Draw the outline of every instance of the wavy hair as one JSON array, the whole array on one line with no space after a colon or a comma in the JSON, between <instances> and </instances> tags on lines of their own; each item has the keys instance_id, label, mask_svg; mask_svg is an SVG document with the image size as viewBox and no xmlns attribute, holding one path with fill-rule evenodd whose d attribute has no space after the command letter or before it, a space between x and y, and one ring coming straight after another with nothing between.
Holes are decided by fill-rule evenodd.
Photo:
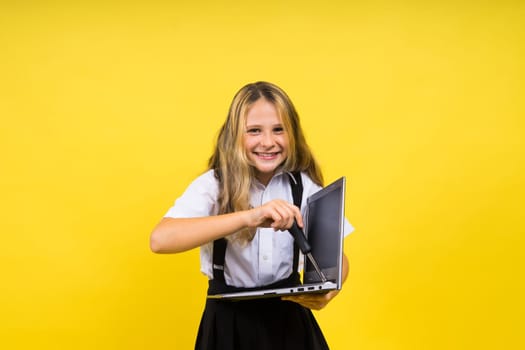
<instances>
[{"instance_id":1,"label":"wavy hair","mask_svg":"<svg viewBox=\"0 0 525 350\"><path fill-rule=\"evenodd\" d=\"M226 120L219 132L215 149L208 163L208 168L213 170L219 183L218 204L218 214L223 214L250 209L250 189L252 182L255 178L255 169L250 163L244 145L244 135L246 131L246 121L248 112L254 103L262 98L274 105L282 122L285 133L288 138L289 150L287 159L281 164L280 169L286 172L293 172L298 171L305 172L316 184L323 186L323 177L319 166L306 142L300 123L298 114L288 95L280 88L272 83L260 81L245 85L236 93L230 106ZM244 229L228 237L228 239L238 239L242 242L250 241L255 236L255 230Z\"/></svg>"}]
</instances>

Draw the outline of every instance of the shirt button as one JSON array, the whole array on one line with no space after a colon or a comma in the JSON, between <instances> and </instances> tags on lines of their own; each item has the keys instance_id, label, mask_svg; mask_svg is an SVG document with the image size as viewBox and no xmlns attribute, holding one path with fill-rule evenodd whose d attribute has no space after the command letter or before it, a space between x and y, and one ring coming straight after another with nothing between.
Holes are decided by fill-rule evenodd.
<instances>
[{"instance_id":1,"label":"shirt button","mask_svg":"<svg viewBox=\"0 0 525 350\"><path fill-rule=\"evenodd\" d=\"M268 260L268 256L267 255L263 255L263 260L266 260L264 261Z\"/></svg>"}]
</instances>

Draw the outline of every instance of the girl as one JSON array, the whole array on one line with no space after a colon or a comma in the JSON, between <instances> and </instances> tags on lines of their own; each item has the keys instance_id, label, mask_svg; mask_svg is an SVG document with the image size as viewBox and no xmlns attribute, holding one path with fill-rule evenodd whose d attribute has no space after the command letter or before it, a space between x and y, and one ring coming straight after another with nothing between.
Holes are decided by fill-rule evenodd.
<instances>
[{"instance_id":1,"label":"girl","mask_svg":"<svg viewBox=\"0 0 525 350\"><path fill-rule=\"evenodd\" d=\"M301 209L305 206L307 197L320 189L323 183L321 171L306 143L296 110L286 93L273 83L257 82L245 86L236 94L231 104L227 118L219 133L215 150L210 159L208 171L194 180L153 231L150 240L151 250L156 253L176 253L200 247L201 270L209 279L209 294L272 285L283 287L300 279L297 268L297 251L294 247L292 235L287 232L294 220L303 228ZM329 349L325 339L310 309L322 309L338 294L336 290L327 293L243 301L207 300L195 345L195 349L250 349ZM291 186L302 184L302 199L293 201ZM343 260L343 281L349 271L346 255ZM349 234L354 228L346 221L344 234Z\"/></svg>"}]
</instances>

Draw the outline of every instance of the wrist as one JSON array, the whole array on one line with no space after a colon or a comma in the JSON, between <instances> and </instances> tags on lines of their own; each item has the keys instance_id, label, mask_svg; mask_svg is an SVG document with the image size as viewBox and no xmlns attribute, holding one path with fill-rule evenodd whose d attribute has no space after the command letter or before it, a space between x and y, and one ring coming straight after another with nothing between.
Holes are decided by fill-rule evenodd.
<instances>
[{"instance_id":1,"label":"wrist","mask_svg":"<svg viewBox=\"0 0 525 350\"><path fill-rule=\"evenodd\" d=\"M255 207L251 209L248 209L240 212L242 218L242 222L243 228L253 228L257 226L256 221Z\"/></svg>"}]
</instances>

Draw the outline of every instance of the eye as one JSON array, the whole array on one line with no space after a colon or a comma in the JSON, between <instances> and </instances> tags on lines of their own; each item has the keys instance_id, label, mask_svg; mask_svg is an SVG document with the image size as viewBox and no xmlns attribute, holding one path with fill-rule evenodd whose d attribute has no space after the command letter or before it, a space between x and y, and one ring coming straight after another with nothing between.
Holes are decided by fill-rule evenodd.
<instances>
[{"instance_id":1,"label":"eye","mask_svg":"<svg viewBox=\"0 0 525 350\"><path fill-rule=\"evenodd\" d=\"M277 134L280 134L284 133L284 128L280 126L278 127L273 128L273 132Z\"/></svg>"},{"instance_id":2,"label":"eye","mask_svg":"<svg viewBox=\"0 0 525 350\"><path fill-rule=\"evenodd\" d=\"M261 129L259 128L249 128L248 130L247 128L247 133L250 134L255 135L260 133L261 131Z\"/></svg>"}]
</instances>

